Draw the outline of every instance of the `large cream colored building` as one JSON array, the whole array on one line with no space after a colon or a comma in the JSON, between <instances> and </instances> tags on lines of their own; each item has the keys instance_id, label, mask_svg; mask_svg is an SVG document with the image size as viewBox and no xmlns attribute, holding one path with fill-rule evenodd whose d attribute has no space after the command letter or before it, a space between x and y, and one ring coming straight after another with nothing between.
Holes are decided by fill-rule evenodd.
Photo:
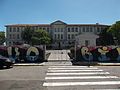
<instances>
[{"instance_id":1,"label":"large cream colored building","mask_svg":"<svg viewBox=\"0 0 120 90\"><path fill-rule=\"evenodd\" d=\"M20 24L10 25L6 25L6 45L15 45L13 44L20 42L18 43L23 43L23 41L21 37L21 32L24 31L25 27L28 26L32 29L34 30L41 29L46 30L51 36L53 40L52 45L55 48L61 47L62 48L73 45L75 41L75 37L84 33L92 33L97 35L98 34L107 27L109 27L109 25L102 25L97 23L95 24L68 24L63 22L59 20L57 21L56 21L50 24Z\"/></svg>"}]
</instances>

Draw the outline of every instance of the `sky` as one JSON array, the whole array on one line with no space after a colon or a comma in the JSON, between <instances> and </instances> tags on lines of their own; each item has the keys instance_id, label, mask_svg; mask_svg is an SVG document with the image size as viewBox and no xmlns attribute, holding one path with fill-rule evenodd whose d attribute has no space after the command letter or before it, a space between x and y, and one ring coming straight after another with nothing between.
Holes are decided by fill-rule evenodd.
<instances>
[{"instance_id":1,"label":"sky","mask_svg":"<svg viewBox=\"0 0 120 90\"><path fill-rule=\"evenodd\" d=\"M119 20L120 20L120 0L0 0L0 31L5 31L5 27L3 26L10 24L49 24L57 20L60 20L68 24L96 24L94 23L106 24L110 25L114 23Z\"/></svg>"}]
</instances>

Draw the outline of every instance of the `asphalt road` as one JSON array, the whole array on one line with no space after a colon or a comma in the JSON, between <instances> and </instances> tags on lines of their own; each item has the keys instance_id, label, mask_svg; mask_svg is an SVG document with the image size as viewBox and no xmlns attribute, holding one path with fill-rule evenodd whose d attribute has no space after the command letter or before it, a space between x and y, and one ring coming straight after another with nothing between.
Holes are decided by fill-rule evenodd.
<instances>
[{"instance_id":1,"label":"asphalt road","mask_svg":"<svg viewBox=\"0 0 120 90\"><path fill-rule=\"evenodd\" d=\"M72 77L70 76L72 75L67 75L62 79L51 79L51 77L55 78L56 76L51 74L51 76L47 75L48 73L53 74L53 73L55 74L61 72L61 73L68 73L70 74L72 72L73 74L74 70L79 70L74 72L78 73L79 73L80 67L68 65L65 64L67 63L61 63L62 65L62 69L61 66L59 68L60 63L60 61L58 66L57 63L59 62L55 62L54 65L50 64L51 63L44 65L46 66L14 66L13 68L0 70L0 90L107 90L105 89L114 90L120 90L120 84L112 85L87 85L79 86L81 85L76 85L70 86L72 85L65 86L46 86L45 83L54 82L87 82L91 82L98 81L96 82L103 81L120 81L120 79L118 78L98 79L79 79L80 75L74 76L78 78L78 79L73 78L73 77L70 79L65 79L65 77ZM98 68L95 70L103 70L103 72L108 72L111 74L109 75L100 75L101 76L115 76L120 77L120 66L96 66L92 68ZM57 77L61 78L62 76L63 78L64 74L61 76L62 75L57 76ZM81 75L84 76L93 76L95 75ZM86 66L86 69L82 68L85 70L88 68ZM96 76L100 76L99 75L98 73ZM58 70L57 72L53 70ZM60 71L61 69L62 71L62 72ZM96 72L98 71L93 71ZM73 72L71 71L73 70ZM64 85L64 83L62 84ZM55 68L56 67L58 68Z\"/></svg>"}]
</instances>

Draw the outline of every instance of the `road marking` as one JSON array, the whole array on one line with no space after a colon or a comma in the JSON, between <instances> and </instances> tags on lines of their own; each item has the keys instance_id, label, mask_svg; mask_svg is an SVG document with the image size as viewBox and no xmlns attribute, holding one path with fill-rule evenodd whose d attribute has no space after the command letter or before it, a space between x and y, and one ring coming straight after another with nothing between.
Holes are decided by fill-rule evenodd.
<instances>
[{"instance_id":1,"label":"road marking","mask_svg":"<svg viewBox=\"0 0 120 90\"><path fill-rule=\"evenodd\" d=\"M104 74L102 75L107 74L111 74L108 72L95 72L93 73L48 73L45 75L96 75L97 74L101 75Z\"/></svg>"},{"instance_id":2,"label":"road marking","mask_svg":"<svg viewBox=\"0 0 120 90\"><path fill-rule=\"evenodd\" d=\"M84 71L104 71L102 70L48 70L48 72L76 72L81 71L79 72Z\"/></svg>"},{"instance_id":3,"label":"road marking","mask_svg":"<svg viewBox=\"0 0 120 90\"><path fill-rule=\"evenodd\" d=\"M72 69L99 69L97 68L80 68L76 67L78 68L74 67L72 68L49 68L47 69L55 70L59 70L62 69L60 70Z\"/></svg>"},{"instance_id":4,"label":"road marking","mask_svg":"<svg viewBox=\"0 0 120 90\"><path fill-rule=\"evenodd\" d=\"M83 85L120 85L120 81L101 81L99 82L53 82L55 83L51 82L46 82L42 85L45 86L70 86Z\"/></svg>"},{"instance_id":5,"label":"road marking","mask_svg":"<svg viewBox=\"0 0 120 90\"><path fill-rule=\"evenodd\" d=\"M58 65L54 66L49 66L52 67L57 67L55 68L62 67L78 67L81 68L79 67L85 68L89 66L57 66ZM90 66L90 67L94 67L92 66Z\"/></svg>"},{"instance_id":6,"label":"road marking","mask_svg":"<svg viewBox=\"0 0 120 90\"><path fill-rule=\"evenodd\" d=\"M76 76L78 77L74 76L70 76L72 77L45 77L45 79L98 79L111 78L119 78L116 76Z\"/></svg>"}]
</instances>

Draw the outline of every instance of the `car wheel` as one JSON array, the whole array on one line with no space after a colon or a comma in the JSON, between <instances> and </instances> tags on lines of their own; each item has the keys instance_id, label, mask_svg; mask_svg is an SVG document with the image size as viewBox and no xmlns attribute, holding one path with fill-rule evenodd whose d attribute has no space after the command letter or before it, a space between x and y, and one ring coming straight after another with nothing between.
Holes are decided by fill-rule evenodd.
<instances>
[{"instance_id":1,"label":"car wheel","mask_svg":"<svg viewBox=\"0 0 120 90\"><path fill-rule=\"evenodd\" d=\"M3 65L0 65L0 69L3 69Z\"/></svg>"}]
</instances>

